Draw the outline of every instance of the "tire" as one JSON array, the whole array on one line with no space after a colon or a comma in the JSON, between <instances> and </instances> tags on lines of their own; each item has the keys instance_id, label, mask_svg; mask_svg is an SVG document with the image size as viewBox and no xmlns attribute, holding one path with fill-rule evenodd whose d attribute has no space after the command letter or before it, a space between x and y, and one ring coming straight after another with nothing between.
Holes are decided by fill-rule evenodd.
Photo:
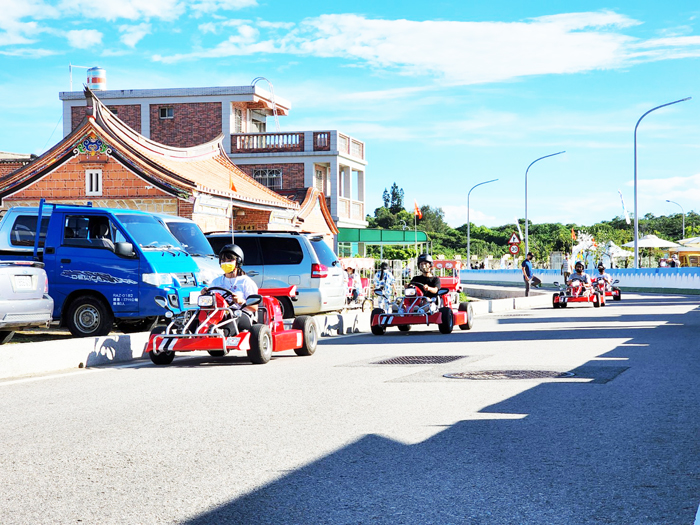
<instances>
[{"instance_id":1,"label":"tire","mask_svg":"<svg viewBox=\"0 0 700 525\"><path fill-rule=\"evenodd\" d=\"M380 308L376 308L372 310L370 316L371 330L372 334L377 335L384 335L387 329L383 326L377 325L373 325L374 318L377 316L386 313Z\"/></svg>"},{"instance_id":2,"label":"tire","mask_svg":"<svg viewBox=\"0 0 700 525\"><path fill-rule=\"evenodd\" d=\"M13 331L0 331L0 345L8 343L13 337L15 332Z\"/></svg>"},{"instance_id":3,"label":"tire","mask_svg":"<svg viewBox=\"0 0 700 525\"><path fill-rule=\"evenodd\" d=\"M560 296L557 294L553 294L552 303L553 308L559 308L561 307L561 303L560 303L555 299Z\"/></svg>"},{"instance_id":4,"label":"tire","mask_svg":"<svg viewBox=\"0 0 700 525\"><path fill-rule=\"evenodd\" d=\"M369 310L373 307L373 303L371 299L364 299L362 303L362 308L361 306L362 312L365 312Z\"/></svg>"},{"instance_id":5,"label":"tire","mask_svg":"<svg viewBox=\"0 0 700 525\"><path fill-rule=\"evenodd\" d=\"M562 308L566 308L568 305L568 303L566 302L562 302L561 304L560 302L560 307Z\"/></svg>"},{"instance_id":6,"label":"tire","mask_svg":"<svg viewBox=\"0 0 700 525\"><path fill-rule=\"evenodd\" d=\"M597 291L594 295L593 306L597 308L601 306L601 301L600 296L598 292Z\"/></svg>"},{"instance_id":7,"label":"tire","mask_svg":"<svg viewBox=\"0 0 700 525\"><path fill-rule=\"evenodd\" d=\"M441 334L446 334L451 333L454 327L454 316L451 308L443 307L438 310L442 315L443 322L439 323L438 327Z\"/></svg>"},{"instance_id":8,"label":"tire","mask_svg":"<svg viewBox=\"0 0 700 525\"><path fill-rule=\"evenodd\" d=\"M399 325L398 328L399 331L404 332L409 332L411 329L411 325Z\"/></svg>"},{"instance_id":9,"label":"tire","mask_svg":"<svg viewBox=\"0 0 700 525\"><path fill-rule=\"evenodd\" d=\"M291 299L288 297L276 297L279 303L282 310L282 317L286 319L295 318L294 310Z\"/></svg>"},{"instance_id":10,"label":"tire","mask_svg":"<svg viewBox=\"0 0 700 525\"><path fill-rule=\"evenodd\" d=\"M458 326L462 330L470 330L473 326L473 310L472 305L466 302L461 302L458 309L460 311L467 312L467 323Z\"/></svg>"},{"instance_id":11,"label":"tire","mask_svg":"<svg viewBox=\"0 0 700 525\"><path fill-rule=\"evenodd\" d=\"M619 291L619 294L615 296L613 296L613 300L616 301L620 301L621 299L621 291Z\"/></svg>"},{"instance_id":12,"label":"tire","mask_svg":"<svg viewBox=\"0 0 700 525\"><path fill-rule=\"evenodd\" d=\"M266 325L254 324L250 333L250 348L247 352L248 357L253 364L265 364L270 361L273 349L272 335L270 328Z\"/></svg>"},{"instance_id":13,"label":"tire","mask_svg":"<svg viewBox=\"0 0 700 525\"><path fill-rule=\"evenodd\" d=\"M226 355L226 352L223 350L209 350L208 352L210 356L215 357L222 357Z\"/></svg>"},{"instance_id":14,"label":"tire","mask_svg":"<svg viewBox=\"0 0 700 525\"><path fill-rule=\"evenodd\" d=\"M156 353L151 350L148 354L152 362L157 365L166 365L171 364L175 356L175 352L167 350ZM164 333L167 327L165 326L156 326L150 331L151 335Z\"/></svg>"},{"instance_id":15,"label":"tire","mask_svg":"<svg viewBox=\"0 0 700 525\"><path fill-rule=\"evenodd\" d=\"M116 327L124 333L127 334L150 331L154 328L158 321L158 317L148 317L132 321L133 320L122 320L116 321Z\"/></svg>"},{"instance_id":16,"label":"tire","mask_svg":"<svg viewBox=\"0 0 700 525\"><path fill-rule=\"evenodd\" d=\"M318 330L316 325L311 316L298 316L294 321L292 325L292 329L303 331L302 347L294 350L295 353L299 356L308 356L313 355L316 349L318 341Z\"/></svg>"},{"instance_id":17,"label":"tire","mask_svg":"<svg viewBox=\"0 0 700 525\"><path fill-rule=\"evenodd\" d=\"M73 300L68 308L66 318L66 324L69 330L74 337L94 337L107 335L112 330L114 319L111 309L105 304L103 300L93 296L80 296Z\"/></svg>"}]
</instances>

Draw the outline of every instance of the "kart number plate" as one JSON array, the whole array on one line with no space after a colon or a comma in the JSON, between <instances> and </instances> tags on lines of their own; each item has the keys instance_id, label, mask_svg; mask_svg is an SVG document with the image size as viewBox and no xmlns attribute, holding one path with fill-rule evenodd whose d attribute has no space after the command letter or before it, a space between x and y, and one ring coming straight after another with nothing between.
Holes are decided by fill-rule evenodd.
<instances>
[{"instance_id":1,"label":"kart number plate","mask_svg":"<svg viewBox=\"0 0 700 525\"><path fill-rule=\"evenodd\" d=\"M239 343L241 338L239 337L227 337L226 340L226 345L229 346L237 346Z\"/></svg>"},{"instance_id":2,"label":"kart number plate","mask_svg":"<svg viewBox=\"0 0 700 525\"><path fill-rule=\"evenodd\" d=\"M30 275L15 275L15 285L18 290L28 290L32 288L32 279Z\"/></svg>"},{"instance_id":3,"label":"kart number plate","mask_svg":"<svg viewBox=\"0 0 700 525\"><path fill-rule=\"evenodd\" d=\"M198 303L198 298L201 294L201 292L199 291L191 291L189 297L189 303L192 305L197 305Z\"/></svg>"}]
</instances>

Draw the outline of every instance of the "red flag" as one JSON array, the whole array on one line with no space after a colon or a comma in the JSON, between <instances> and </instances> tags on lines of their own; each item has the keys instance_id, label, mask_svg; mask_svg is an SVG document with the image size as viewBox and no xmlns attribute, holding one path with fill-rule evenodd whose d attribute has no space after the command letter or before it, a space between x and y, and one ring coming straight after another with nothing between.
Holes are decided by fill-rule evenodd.
<instances>
[{"instance_id":1,"label":"red flag","mask_svg":"<svg viewBox=\"0 0 700 525\"><path fill-rule=\"evenodd\" d=\"M231 172L229 172L229 189L232 191L237 192L235 185L234 185Z\"/></svg>"},{"instance_id":2,"label":"red flag","mask_svg":"<svg viewBox=\"0 0 700 525\"><path fill-rule=\"evenodd\" d=\"M571 230L571 236L572 240L576 240L576 235L573 228Z\"/></svg>"},{"instance_id":3,"label":"red flag","mask_svg":"<svg viewBox=\"0 0 700 525\"><path fill-rule=\"evenodd\" d=\"M414 200L414 215L418 217L418 219L422 219L422 213L419 207L418 206L417 201Z\"/></svg>"}]
</instances>

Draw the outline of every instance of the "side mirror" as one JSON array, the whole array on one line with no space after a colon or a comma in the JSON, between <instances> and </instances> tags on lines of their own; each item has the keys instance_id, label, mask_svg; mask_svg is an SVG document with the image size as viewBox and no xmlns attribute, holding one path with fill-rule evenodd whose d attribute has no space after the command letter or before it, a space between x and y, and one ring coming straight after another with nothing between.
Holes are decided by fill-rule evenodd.
<instances>
[{"instance_id":1,"label":"side mirror","mask_svg":"<svg viewBox=\"0 0 700 525\"><path fill-rule=\"evenodd\" d=\"M134 251L133 246L130 242L118 242L115 246L115 253L120 256L130 258L136 256Z\"/></svg>"},{"instance_id":2,"label":"side mirror","mask_svg":"<svg viewBox=\"0 0 700 525\"><path fill-rule=\"evenodd\" d=\"M161 296L156 296L155 299L154 299L157 305L165 309L169 308L168 307L167 299Z\"/></svg>"},{"instance_id":3,"label":"side mirror","mask_svg":"<svg viewBox=\"0 0 700 525\"><path fill-rule=\"evenodd\" d=\"M615 279L612 284L616 284L619 283L619 279Z\"/></svg>"},{"instance_id":4,"label":"side mirror","mask_svg":"<svg viewBox=\"0 0 700 525\"><path fill-rule=\"evenodd\" d=\"M447 288L440 288L437 293L438 296L441 296L446 294L450 292L449 291Z\"/></svg>"},{"instance_id":5,"label":"side mirror","mask_svg":"<svg viewBox=\"0 0 700 525\"><path fill-rule=\"evenodd\" d=\"M262 302L263 297L262 296L257 294L252 294L254 295L251 295L246 299L245 306L251 306L256 305Z\"/></svg>"},{"instance_id":6,"label":"side mirror","mask_svg":"<svg viewBox=\"0 0 700 525\"><path fill-rule=\"evenodd\" d=\"M560 285L558 281L554 281L553 283L555 286L559 286Z\"/></svg>"}]
</instances>

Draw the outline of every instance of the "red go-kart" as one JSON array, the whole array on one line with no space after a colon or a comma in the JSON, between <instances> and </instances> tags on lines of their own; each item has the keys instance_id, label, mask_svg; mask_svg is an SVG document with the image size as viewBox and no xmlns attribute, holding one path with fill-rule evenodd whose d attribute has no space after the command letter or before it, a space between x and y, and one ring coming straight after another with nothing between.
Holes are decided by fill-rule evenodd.
<instances>
[{"instance_id":1,"label":"red go-kart","mask_svg":"<svg viewBox=\"0 0 700 525\"><path fill-rule=\"evenodd\" d=\"M618 278L610 283L607 282L603 279L599 279L596 277L592 277L593 286L598 288L602 295L606 297L612 297L615 302L621 300L621 291L618 286L614 286L619 282Z\"/></svg>"},{"instance_id":2,"label":"red go-kart","mask_svg":"<svg viewBox=\"0 0 700 525\"><path fill-rule=\"evenodd\" d=\"M238 305L229 303L232 292L224 288L210 287L208 292L197 297L198 309L187 310L175 315L168 309L167 300L161 297L156 298L157 303L168 310L165 315L171 320L167 326L157 326L152 330L145 350L155 365L166 365L172 362L176 352L207 351L211 356L220 357L232 351L245 351L253 364L265 364L270 360L272 352L291 350L302 357L314 354L318 340L318 329L310 316L300 316L295 318L291 329L284 329L282 309L276 297L296 297L296 285L288 288L260 289L259 294L248 296L245 307L259 304L257 321L250 331L239 330L237 321L244 313Z\"/></svg>"},{"instance_id":3,"label":"red go-kart","mask_svg":"<svg viewBox=\"0 0 700 525\"><path fill-rule=\"evenodd\" d=\"M388 312L380 308L375 308L371 314L371 330L374 335L383 335L388 327L396 327L403 332L408 332L414 324L437 324L440 332L444 334L450 334L456 324L463 330L471 330L473 323L473 313L471 305L466 302L460 303L458 309L453 309L452 296L450 287L441 287L436 298L426 297L423 293L420 285L410 284L405 288L403 297L398 298L396 302L390 305ZM458 286L458 282L452 286Z\"/></svg>"},{"instance_id":4,"label":"red go-kart","mask_svg":"<svg viewBox=\"0 0 700 525\"><path fill-rule=\"evenodd\" d=\"M605 306L605 295L600 292L597 286L593 285L588 289L581 280L574 279L571 285L561 285L557 282L553 282L555 286L559 286L560 292L553 294L553 308L564 308L570 303L592 303L594 307Z\"/></svg>"}]
</instances>

